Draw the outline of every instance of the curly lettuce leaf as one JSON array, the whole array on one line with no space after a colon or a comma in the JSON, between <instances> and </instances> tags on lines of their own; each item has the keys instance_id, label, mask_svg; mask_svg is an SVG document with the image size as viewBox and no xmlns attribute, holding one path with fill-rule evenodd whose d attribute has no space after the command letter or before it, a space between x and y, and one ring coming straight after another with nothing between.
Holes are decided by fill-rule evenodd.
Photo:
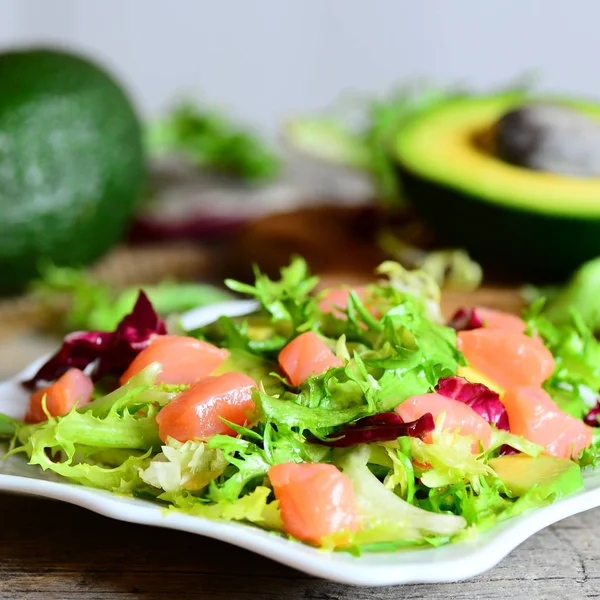
<instances>
[{"instance_id":1,"label":"curly lettuce leaf","mask_svg":"<svg viewBox=\"0 0 600 600\"><path fill-rule=\"evenodd\" d=\"M422 270L408 270L399 263L394 261L384 261L376 270L377 274L384 276L388 280L384 286L381 281L378 286L372 288L375 297L392 307L403 302L407 295L411 297L425 317L434 322L439 323L443 321L440 309L441 291L438 282L426 272Z\"/></svg>"},{"instance_id":2,"label":"curly lettuce leaf","mask_svg":"<svg viewBox=\"0 0 600 600\"><path fill-rule=\"evenodd\" d=\"M53 450L62 450L69 456L73 456L76 446L87 446L95 448L118 448L146 450L159 447L160 441L158 434L158 426L155 418L156 410L150 410L144 417L138 417L127 412L122 414L110 413L104 418L97 417L88 411L84 413L74 410L64 416L52 418L42 423L21 427L17 433L17 437L23 445L23 449L30 455L40 440L48 441L52 439L53 443L49 448Z\"/></svg>"},{"instance_id":3,"label":"curly lettuce leaf","mask_svg":"<svg viewBox=\"0 0 600 600\"><path fill-rule=\"evenodd\" d=\"M169 388L178 387L153 384L161 366L154 363L135 376L124 386L105 396L101 396L79 409L75 408L64 416L52 417L45 422L28 425L20 423L15 426L15 446L9 453L25 452L29 458L31 464L38 464L45 470L50 470L80 483L106 489L122 491L135 491L138 484L143 488L145 484L139 477L136 470L144 466L144 458L161 447L156 416L161 406L169 402L177 391Z\"/></svg>"},{"instance_id":4,"label":"curly lettuce leaf","mask_svg":"<svg viewBox=\"0 0 600 600\"><path fill-rule=\"evenodd\" d=\"M451 329L431 322L424 318L410 298L406 298L402 304L390 310L381 320L381 329L373 348L362 353L354 352L345 366L331 369L320 375L309 378L299 389L275 396L260 392L257 396L258 413L277 424L284 424L301 432L308 431L312 436L322 439L332 433L335 428L352 423L361 418L381 412L389 412L410 396L431 391L441 377L454 375L462 358L456 347L456 333Z\"/></svg>"},{"instance_id":5,"label":"curly lettuce leaf","mask_svg":"<svg viewBox=\"0 0 600 600\"><path fill-rule=\"evenodd\" d=\"M449 514L437 514L424 510L405 501L381 483L368 467L370 452L368 446L359 446L338 461L338 465L351 480L354 488L356 501L360 512L360 531L352 537L352 544L359 545L397 541L418 543L427 543L433 538L440 537L446 540L466 528L466 520L460 516Z\"/></svg>"},{"instance_id":6,"label":"curly lettuce leaf","mask_svg":"<svg viewBox=\"0 0 600 600\"><path fill-rule=\"evenodd\" d=\"M85 485L121 493L130 493L145 486L139 476L139 469L143 467L150 453L149 448L158 441L156 424L154 417L138 422L132 417L127 417L117 425L115 419L99 429L96 427L101 421L89 413L81 415L75 411L64 417L53 419L38 427L32 432L27 432L27 440L23 446L15 448L10 454L23 451L29 456L29 464L38 465L44 470L49 470L70 480ZM94 444L81 455L85 458L99 449L143 448L148 449L146 453L141 455L132 451L123 455L124 461L116 466L104 466L88 460L80 461L78 450L81 438ZM17 432L19 436L24 435L26 427Z\"/></svg>"},{"instance_id":7,"label":"curly lettuce leaf","mask_svg":"<svg viewBox=\"0 0 600 600\"><path fill-rule=\"evenodd\" d=\"M462 482L468 482L477 492L481 476L493 475L493 470L488 465L483 454L473 454L472 449L474 440L472 436L462 435L442 429L441 418L436 421L436 427L432 434L432 443L426 443L417 438L411 438L411 454L413 461L419 465L415 470L422 483L428 487L435 488L451 485Z\"/></svg>"},{"instance_id":8,"label":"curly lettuce leaf","mask_svg":"<svg viewBox=\"0 0 600 600\"><path fill-rule=\"evenodd\" d=\"M272 280L255 266L254 268L255 284L251 285L229 279L224 282L228 288L236 292L248 295L257 299L267 313L271 315L273 323L288 323L293 332L309 325L314 317L316 309L316 299L311 294L318 282L318 277L310 275L306 261L296 255L291 261L290 265L281 269L281 278L277 281Z\"/></svg>"},{"instance_id":9,"label":"curly lettuce leaf","mask_svg":"<svg viewBox=\"0 0 600 600\"><path fill-rule=\"evenodd\" d=\"M595 428L593 432L593 440L591 445L581 451L576 461L582 468L587 467L596 468L600 463L600 428Z\"/></svg>"},{"instance_id":10,"label":"curly lettuce leaf","mask_svg":"<svg viewBox=\"0 0 600 600\"><path fill-rule=\"evenodd\" d=\"M276 464L290 462L321 462L325 460L330 451L328 448L311 443L298 431L282 422L278 422L275 426L271 420L266 421L250 429L227 422L228 425L239 434L236 438L224 435L215 435L208 443L208 448L220 450L229 465L221 476L211 482L208 492L208 498L215 502L235 500L263 481L270 467Z\"/></svg>"},{"instance_id":11,"label":"curly lettuce leaf","mask_svg":"<svg viewBox=\"0 0 600 600\"><path fill-rule=\"evenodd\" d=\"M170 437L161 448L161 452L152 458L146 468L140 470L140 478L149 485L167 492L175 492L182 489L196 491L203 489L223 472L228 463L220 449L216 448L209 448L205 442L192 440L182 443Z\"/></svg>"},{"instance_id":12,"label":"curly lettuce leaf","mask_svg":"<svg viewBox=\"0 0 600 600\"><path fill-rule=\"evenodd\" d=\"M82 413L91 412L95 417L104 418L111 414L117 413L121 414L126 410L131 413L146 410L150 407L164 406L178 393L186 389L187 385L179 385L156 384L157 377L163 369L159 362L154 362L129 379L124 385L105 395L98 396L91 402L82 406L78 411Z\"/></svg>"},{"instance_id":13,"label":"curly lettuce leaf","mask_svg":"<svg viewBox=\"0 0 600 600\"><path fill-rule=\"evenodd\" d=\"M273 531L280 531L284 527L279 510L279 504L277 500L268 501L272 493L270 488L263 486L257 486L253 491L241 497L231 500L222 500L212 503L203 501L187 493L173 494L168 495L169 501L173 503L172 509L188 514L215 520L242 521L253 523Z\"/></svg>"}]
</instances>

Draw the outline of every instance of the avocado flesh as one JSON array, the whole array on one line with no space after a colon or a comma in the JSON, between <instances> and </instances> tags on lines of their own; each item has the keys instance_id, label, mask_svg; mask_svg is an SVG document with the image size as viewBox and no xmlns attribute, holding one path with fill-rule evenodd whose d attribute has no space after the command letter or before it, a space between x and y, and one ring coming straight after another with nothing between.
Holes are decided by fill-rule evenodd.
<instances>
[{"instance_id":1,"label":"avocado flesh","mask_svg":"<svg viewBox=\"0 0 600 600\"><path fill-rule=\"evenodd\" d=\"M505 94L491 97L456 99L413 118L397 135L391 151L397 161L397 171L404 193L416 212L436 233L440 243L467 248L473 257L487 268L498 268L500 272L539 281L559 280L569 275L584 262L600 255L600 178L579 178L526 169L506 163L492 153L489 140L494 125L503 114L526 101L520 94ZM600 106L589 103L557 100L567 106L575 107L600 121Z\"/></svg>"},{"instance_id":2,"label":"avocado flesh","mask_svg":"<svg viewBox=\"0 0 600 600\"><path fill-rule=\"evenodd\" d=\"M600 217L600 178L580 178L527 169L510 164L493 155L478 142L506 112L523 103L523 97L512 95L504 95L484 98L470 98L454 100L411 121L398 134L394 150L395 154L403 168L413 174L454 190L477 196L483 201L523 210L530 210L547 214ZM577 102L574 106L600 122L600 106Z\"/></svg>"},{"instance_id":3,"label":"avocado flesh","mask_svg":"<svg viewBox=\"0 0 600 600\"><path fill-rule=\"evenodd\" d=\"M489 464L509 490L512 495L520 497L536 487L539 496L546 497L551 495L558 498L571 494L583 487L583 481L579 465L567 459L544 455L533 457L521 455L507 455L489 460Z\"/></svg>"}]
</instances>

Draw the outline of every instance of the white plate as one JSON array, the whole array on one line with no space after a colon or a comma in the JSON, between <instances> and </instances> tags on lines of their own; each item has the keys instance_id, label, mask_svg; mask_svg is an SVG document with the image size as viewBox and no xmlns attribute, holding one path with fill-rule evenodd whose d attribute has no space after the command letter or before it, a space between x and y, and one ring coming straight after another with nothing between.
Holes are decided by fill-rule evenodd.
<instances>
[{"instance_id":1,"label":"white plate","mask_svg":"<svg viewBox=\"0 0 600 600\"><path fill-rule=\"evenodd\" d=\"M146 501L118 496L106 492L68 483L53 474L43 472L36 466L29 466L22 457L16 456L0 462L0 490L36 495L71 503L118 520L185 531L210 537L236 545L313 575L349 584L376 586L396 584L450 582L473 577L493 567L522 542L540 530L560 520L600 505L600 473L590 473L585 475L585 490L547 507L535 510L504 523L487 533L465 542L436 548L372 554L354 557L344 553L327 553L280 537L245 524L212 521L174 512L168 513L158 506ZM27 395L18 382L34 373L41 361L37 361L18 376L0 385L0 412L21 418L25 410ZM246 302L231 302L195 311L185 317L186 328L201 326L224 314L243 314L254 306Z\"/></svg>"}]
</instances>

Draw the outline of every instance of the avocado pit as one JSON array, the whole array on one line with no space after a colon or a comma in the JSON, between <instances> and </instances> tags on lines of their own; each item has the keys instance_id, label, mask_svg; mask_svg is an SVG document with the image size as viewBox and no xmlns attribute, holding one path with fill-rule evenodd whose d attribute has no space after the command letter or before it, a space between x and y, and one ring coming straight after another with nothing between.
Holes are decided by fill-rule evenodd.
<instances>
[{"instance_id":1,"label":"avocado pit","mask_svg":"<svg viewBox=\"0 0 600 600\"><path fill-rule=\"evenodd\" d=\"M600 177L600 122L570 107L543 103L536 103L509 110L499 119L494 128L494 149L497 156L506 162L529 169L574 177L587 178Z\"/></svg>"}]
</instances>

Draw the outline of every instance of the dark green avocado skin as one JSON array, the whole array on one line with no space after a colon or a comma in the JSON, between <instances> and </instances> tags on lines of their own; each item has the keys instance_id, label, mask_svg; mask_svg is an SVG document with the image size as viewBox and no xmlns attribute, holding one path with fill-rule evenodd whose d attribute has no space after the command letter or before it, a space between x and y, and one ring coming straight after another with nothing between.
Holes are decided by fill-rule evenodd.
<instances>
[{"instance_id":1,"label":"dark green avocado skin","mask_svg":"<svg viewBox=\"0 0 600 600\"><path fill-rule=\"evenodd\" d=\"M466 248L476 260L504 276L515 279L525 277L533 281L558 281L569 275L584 262L600 255L600 220L528 212L487 202L470 195L424 179L401 167L397 167L397 173L406 197L417 214L432 228L443 243L456 247Z\"/></svg>"},{"instance_id":2,"label":"dark green avocado skin","mask_svg":"<svg viewBox=\"0 0 600 600\"><path fill-rule=\"evenodd\" d=\"M140 121L130 101L121 88L105 71L86 60L63 52L41 49L0 54L0 292L18 292L37 274L40 260L48 260L60 265L85 265L102 255L121 238L141 194L145 178L145 165Z\"/></svg>"}]
</instances>

